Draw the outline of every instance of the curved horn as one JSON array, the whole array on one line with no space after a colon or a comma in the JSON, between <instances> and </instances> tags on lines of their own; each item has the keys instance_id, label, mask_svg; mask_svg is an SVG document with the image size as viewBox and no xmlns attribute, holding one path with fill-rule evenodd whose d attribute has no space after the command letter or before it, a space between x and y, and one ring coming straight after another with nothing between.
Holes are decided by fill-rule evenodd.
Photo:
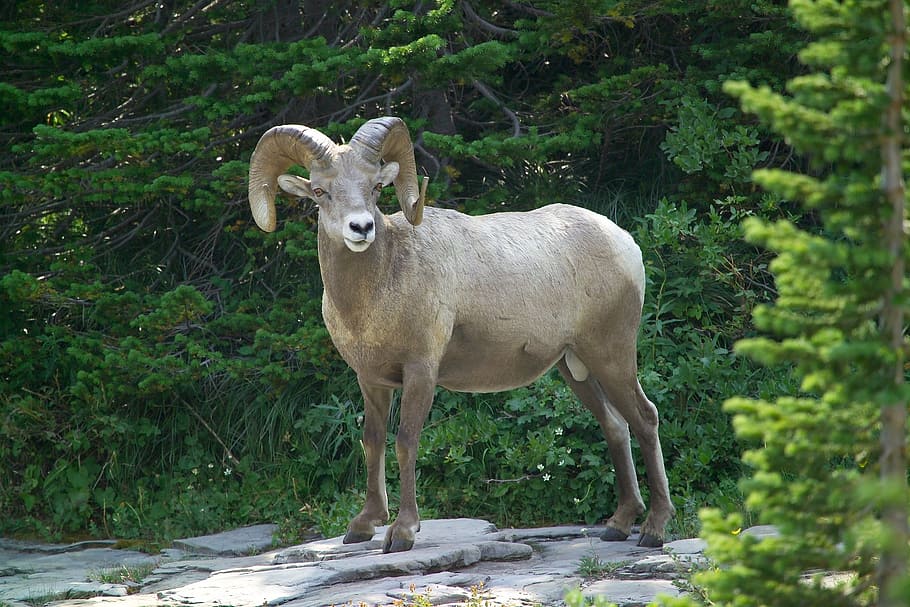
<instances>
[{"instance_id":1,"label":"curved horn","mask_svg":"<svg viewBox=\"0 0 910 607\"><path fill-rule=\"evenodd\" d=\"M274 200L278 190L277 177L295 164L310 168L311 163L327 163L331 161L337 144L317 130L300 125L283 125L273 127L264 133L257 144L250 159L248 194L251 210L255 221L260 228L269 232L274 231L276 227L276 214Z\"/></svg>"},{"instance_id":2,"label":"curved horn","mask_svg":"<svg viewBox=\"0 0 910 607\"><path fill-rule=\"evenodd\" d=\"M360 127L348 144L357 150L365 160L378 165L381 160L387 162L393 161L399 163L399 172L394 183L399 204L405 216L411 224L418 225L422 222L423 209L428 178L424 177L419 186L412 143L407 126L399 117L383 117L370 120Z\"/></svg>"}]
</instances>

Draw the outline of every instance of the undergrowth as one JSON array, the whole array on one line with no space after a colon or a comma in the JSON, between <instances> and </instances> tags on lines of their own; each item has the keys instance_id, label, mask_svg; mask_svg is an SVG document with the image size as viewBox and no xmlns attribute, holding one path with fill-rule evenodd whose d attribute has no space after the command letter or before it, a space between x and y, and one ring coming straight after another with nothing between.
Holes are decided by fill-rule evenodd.
<instances>
[{"instance_id":1,"label":"undergrowth","mask_svg":"<svg viewBox=\"0 0 910 607\"><path fill-rule=\"evenodd\" d=\"M63 417L30 391L0 395L7 416L0 426L0 456L21 463L14 482L0 486L0 503L10 515L0 522L0 533L56 539L86 535L163 541L263 521L279 522L281 543L341 533L362 502L365 473L361 446L362 406L354 374L326 348L313 349L312 340L327 337L309 325L288 337L285 322L297 323L299 312L276 308L252 322L239 307L232 321L255 333L260 349L235 358L219 355L215 324L204 325L210 306L200 292L182 287L157 300L134 303L141 323L154 339L142 342L130 337L128 315L86 316L82 333L67 334L60 326L31 344L39 344L44 392L57 390L66 403L86 402L79 416ZM742 512L740 445L720 404L732 394L763 396L789 390L787 370L761 368L732 354L732 342L750 330L745 312L764 295L754 287L764 271L763 260L739 240L740 200L719 201L705 217L683 204L661 200L638 222L635 234L643 249L649 281L639 343L640 382L661 413L661 438L677 515L668 528L671 538L698 534L698 510L707 506ZM507 393L476 395L439 390L421 439L418 466L418 495L423 515L484 517L503 527L567 523L593 524L610 515L615 505L614 475L600 428L554 371L530 386ZM49 301L32 279L6 276L4 296L34 307ZM397 503L397 475L393 439L397 423L397 402L389 422L387 474L392 509ZM106 332L123 331L122 346L134 349L129 357L110 352L90 332L104 322ZM732 255L753 256L749 272L730 273ZM640 452L632 441L645 499L648 494ZM51 453L47 458L25 457L36 452ZM66 377L73 384L55 388Z\"/></svg>"}]
</instances>

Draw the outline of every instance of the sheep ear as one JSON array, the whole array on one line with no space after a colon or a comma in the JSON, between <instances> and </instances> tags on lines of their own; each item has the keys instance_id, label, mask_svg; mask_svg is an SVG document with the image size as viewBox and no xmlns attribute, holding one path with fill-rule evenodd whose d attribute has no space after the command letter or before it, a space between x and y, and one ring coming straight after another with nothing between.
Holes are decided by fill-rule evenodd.
<instances>
[{"instance_id":1,"label":"sheep ear","mask_svg":"<svg viewBox=\"0 0 910 607\"><path fill-rule=\"evenodd\" d=\"M283 174L277 178L278 184L282 191L292 196L300 198L311 198L315 201L316 197L309 180L299 176L287 174Z\"/></svg>"},{"instance_id":2,"label":"sheep ear","mask_svg":"<svg viewBox=\"0 0 910 607\"><path fill-rule=\"evenodd\" d=\"M398 175L400 167L399 163L392 161L384 164L380 169L379 178L380 182L385 186L391 184Z\"/></svg>"}]
</instances>

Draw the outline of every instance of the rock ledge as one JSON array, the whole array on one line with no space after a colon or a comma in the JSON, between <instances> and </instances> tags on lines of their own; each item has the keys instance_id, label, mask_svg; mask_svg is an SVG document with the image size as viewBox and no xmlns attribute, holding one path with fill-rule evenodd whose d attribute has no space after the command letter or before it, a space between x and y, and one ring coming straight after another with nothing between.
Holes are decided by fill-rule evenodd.
<instances>
[{"instance_id":1,"label":"rock ledge","mask_svg":"<svg viewBox=\"0 0 910 607\"><path fill-rule=\"evenodd\" d=\"M637 548L634 534L627 542L603 542L597 537L603 530L596 527L565 526L534 529L497 529L487 521L472 519L424 520L412 551L383 555L380 543L386 528L379 528L374 541L344 546L338 537L271 551L274 525L259 525L208 536L177 540L173 549L156 556L115 548L113 542L52 546L0 540L0 604L22 607L39 599L57 607L167 607L203 605L317 607L336 605L388 605L422 596L436 605L460 605L478 593L489 607L558 606L569 589L580 587L587 597L601 596L620 605L642 605L651 602L657 594L678 595L680 591L672 582L682 571L703 560L704 543L696 539L668 543L663 550ZM141 583L111 583L107 573L121 569L145 572ZM591 580L578 572L583 561L601 565L605 579Z\"/></svg>"}]
</instances>

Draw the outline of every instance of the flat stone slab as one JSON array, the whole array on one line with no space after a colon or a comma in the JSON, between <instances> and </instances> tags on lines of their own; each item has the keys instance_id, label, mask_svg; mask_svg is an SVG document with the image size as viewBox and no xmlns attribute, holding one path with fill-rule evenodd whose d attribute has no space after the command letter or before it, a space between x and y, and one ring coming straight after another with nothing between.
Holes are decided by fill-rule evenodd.
<instances>
[{"instance_id":1,"label":"flat stone slab","mask_svg":"<svg viewBox=\"0 0 910 607\"><path fill-rule=\"evenodd\" d=\"M261 524L193 538L178 539L173 542L174 547L192 554L219 556L243 556L260 553L273 548L274 544L273 537L279 526L272 524Z\"/></svg>"},{"instance_id":2,"label":"flat stone slab","mask_svg":"<svg viewBox=\"0 0 910 607\"><path fill-rule=\"evenodd\" d=\"M672 581L664 580L622 580L610 579L596 582L583 589L582 593L586 598L593 599L599 596L608 597L608 600L619 605L647 605L653 602L658 595L666 595L672 597L680 596L680 590L673 585Z\"/></svg>"},{"instance_id":3,"label":"flat stone slab","mask_svg":"<svg viewBox=\"0 0 910 607\"><path fill-rule=\"evenodd\" d=\"M126 594L126 585L105 583L103 579L124 567L145 571L156 565L158 558L140 552L96 546L113 546L116 542L83 542L62 545L52 544L43 545L4 541L0 545L0 601L28 601L68 592L113 595Z\"/></svg>"},{"instance_id":4,"label":"flat stone slab","mask_svg":"<svg viewBox=\"0 0 910 607\"><path fill-rule=\"evenodd\" d=\"M341 584L462 569L485 560L513 560L530 558L534 550L527 544L497 541L495 526L485 521L469 519L423 521L414 547L411 551L385 554L381 550L381 539L386 531L385 527L377 529L376 539L359 544L344 545L341 537L311 543L276 552L270 564L216 571L208 578L179 588L162 592L162 598L182 604L239 605L277 605L319 594L324 589Z\"/></svg>"},{"instance_id":5,"label":"flat stone slab","mask_svg":"<svg viewBox=\"0 0 910 607\"><path fill-rule=\"evenodd\" d=\"M751 536L760 539L771 537L779 537L780 533L776 526L772 525L757 525L744 530L742 534L746 536Z\"/></svg>"},{"instance_id":6,"label":"flat stone slab","mask_svg":"<svg viewBox=\"0 0 910 607\"><path fill-rule=\"evenodd\" d=\"M663 547L664 552L670 554L681 555L702 554L707 547L707 542L700 538L689 538L665 543Z\"/></svg>"},{"instance_id":7,"label":"flat stone slab","mask_svg":"<svg viewBox=\"0 0 910 607\"><path fill-rule=\"evenodd\" d=\"M345 546L341 537L313 541L283 549L270 549L274 526L258 526L174 542L178 548L155 556L115 548L113 543L83 543L60 545L25 544L0 540L0 603L23 607L40 598L54 607L189 607L199 605L246 607L281 605L288 607L327 607L331 605L382 606L425 599L434 605L463 605L475 599L488 607L560 607L567 590L580 587L586 597L602 597L621 606L645 605L659 594L679 595L672 581L702 557L703 544L699 539L670 542L662 550L637 547L637 534L622 542L604 542L599 539L603 527L560 526L535 529L497 529L487 521L472 519L424 520L412 551L382 554L381 544L386 528L379 528L372 541ZM105 583L98 572L124 566L150 571L138 586ZM587 579L578 572L584 558L604 565L606 579ZM107 595L81 599L74 592Z\"/></svg>"},{"instance_id":8,"label":"flat stone slab","mask_svg":"<svg viewBox=\"0 0 910 607\"><path fill-rule=\"evenodd\" d=\"M496 527L485 520L459 518L451 519L421 521L421 528L417 535L414 549L437 547L454 543L471 543L479 541L494 541L499 539ZM342 544L343 536L321 540L317 540L301 545L282 550L273 559L277 563L330 560L363 554L372 551L381 552L382 544L388 526L377 527L373 540L354 544Z\"/></svg>"}]
</instances>

